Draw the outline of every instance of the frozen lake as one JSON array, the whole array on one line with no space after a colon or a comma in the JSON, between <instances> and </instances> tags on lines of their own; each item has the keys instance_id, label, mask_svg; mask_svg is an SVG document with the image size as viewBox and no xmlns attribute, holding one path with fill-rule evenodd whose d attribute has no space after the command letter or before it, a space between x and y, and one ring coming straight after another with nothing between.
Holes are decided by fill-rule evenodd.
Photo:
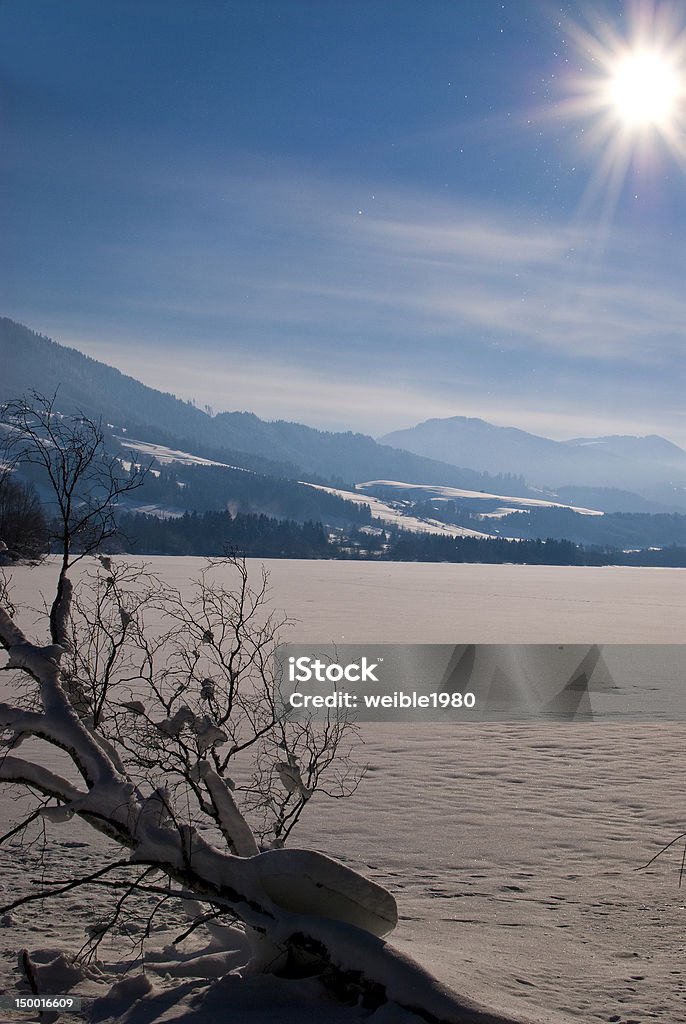
<instances>
[{"instance_id":1,"label":"frozen lake","mask_svg":"<svg viewBox=\"0 0 686 1024\"><path fill-rule=\"evenodd\" d=\"M270 574L273 607L284 610L295 622L285 639L305 642L514 643L682 643L686 633L686 569L403 563L379 563L306 560L250 560L256 580L263 563ZM17 602L36 604L36 590L49 591L55 567L47 563L34 569L21 568L14 571ZM146 564L180 586L197 575L205 560L197 558L146 557Z\"/></svg>"},{"instance_id":2,"label":"frozen lake","mask_svg":"<svg viewBox=\"0 0 686 1024\"><path fill-rule=\"evenodd\" d=\"M635 870L686 827L682 779L686 726L678 723L485 724L463 729L450 724L364 724L358 756L370 769L354 798L343 802L314 801L293 839L350 863L395 891L402 919L391 940L457 989L492 1007L548 1024L664 1021L686 1023L686 996L682 968L686 908L677 878L683 847L678 845L645 872ZM686 572L681 570L271 561L272 602L296 620L287 639L310 642L673 644L683 642L686 619ZM2 933L7 966L19 944L79 947L82 939L54 914L45 920L23 918ZM86 856L87 828L50 826L55 855L63 871ZM16 603L38 606L38 589L49 590L53 566L15 571ZM34 869L29 855L9 848L0 855L0 886L13 893ZM156 571L180 585L197 574L201 559L146 559ZM11 819L17 810L3 801L4 817Z\"/></svg>"}]
</instances>

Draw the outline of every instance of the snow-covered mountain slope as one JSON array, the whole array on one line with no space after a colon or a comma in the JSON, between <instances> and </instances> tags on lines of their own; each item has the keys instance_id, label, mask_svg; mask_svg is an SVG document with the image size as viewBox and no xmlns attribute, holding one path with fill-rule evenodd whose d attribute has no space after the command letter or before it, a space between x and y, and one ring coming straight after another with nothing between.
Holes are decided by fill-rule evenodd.
<instances>
[{"instance_id":1,"label":"snow-covered mountain slope","mask_svg":"<svg viewBox=\"0 0 686 1024\"><path fill-rule=\"evenodd\" d=\"M118 435L113 435L122 447L136 452L141 456L148 459L153 459L161 464L166 465L173 463L178 463L182 465L207 466L214 466L237 470L244 472L253 472L244 468L227 463L204 458L187 452L174 449L167 446L148 442Z\"/></svg>"},{"instance_id":2,"label":"snow-covered mountain slope","mask_svg":"<svg viewBox=\"0 0 686 1024\"><path fill-rule=\"evenodd\" d=\"M493 502L502 503L502 507L489 512L484 510L483 515L504 515L511 511L534 508L564 508L580 514L595 516L603 515L602 511L570 505L557 501L491 493L437 485L411 483L397 480L374 480L357 484L358 491L372 493L376 490L382 489L386 491L396 490L399 495L411 493L416 497L420 495L434 499L476 502L493 504Z\"/></svg>"},{"instance_id":3,"label":"snow-covered mountain slope","mask_svg":"<svg viewBox=\"0 0 686 1024\"><path fill-rule=\"evenodd\" d=\"M358 490L350 491L311 484L312 487L337 496L360 505L368 505L374 518L389 525L414 532L425 533L437 533L455 537L462 536L486 538L491 535L464 527L445 524L430 518L421 518L407 513L403 510L402 502L387 501L373 496L365 494Z\"/></svg>"}]
</instances>

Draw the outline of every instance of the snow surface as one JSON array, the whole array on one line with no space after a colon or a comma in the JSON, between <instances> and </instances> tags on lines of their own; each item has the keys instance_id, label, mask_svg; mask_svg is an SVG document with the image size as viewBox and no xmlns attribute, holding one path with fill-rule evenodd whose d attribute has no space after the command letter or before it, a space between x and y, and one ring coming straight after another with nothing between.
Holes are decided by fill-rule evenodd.
<instances>
[{"instance_id":1,"label":"snow surface","mask_svg":"<svg viewBox=\"0 0 686 1024\"><path fill-rule=\"evenodd\" d=\"M440 534L456 537L460 536L486 538L490 539L491 535L460 526L445 524L433 519L425 519L406 514L403 510L395 504L373 496L362 494L358 491L352 491L307 483L307 486L332 494L359 505L368 505L373 516L377 519L394 526L413 532Z\"/></svg>"},{"instance_id":2,"label":"snow surface","mask_svg":"<svg viewBox=\"0 0 686 1024\"><path fill-rule=\"evenodd\" d=\"M127 510L142 514L154 516L159 519L169 519L182 518L186 514L186 510L176 507L159 504L137 504L129 503L125 506Z\"/></svg>"},{"instance_id":3,"label":"snow surface","mask_svg":"<svg viewBox=\"0 0 686 1024\"><path fill-rule=\"evenodd\" d=\"M293 839L295 844L333 856L394 892L401 918L391 942L458 991L516 1020L568 1024L601 1022L686 1024L686 984L683 971L686 901L677 881L683 846L679 844L644 872L636 870L685 827L682 774L686 727L682 724L597 723L584 725L521 724L469 726L365 724L359 756L370 768L354 799L332 803L314 798ZM288 639L426 642L681 642L686 614L685 570L323 562L270 561L273 604L298 619ZM146 964L147 978L124 972L142 926L128 921L129 933L104 941L100 964L75 968L67 955L80 947L93 910L106 914L101 891L92 889L14 911L0 922L0 984L15 989L17 950L28 945L49 988L71 979L73 992L97 998L88 1020L127 1024L246 1022L250 1024L359 1024L418 1024L416 1016L390 1006L374 1012L324 1001L314 982L261 977L242 979L224 975L239 959L196 935L175 948L169 944L187 924L164 908L156 923ZM32 888L32 880L65 878L103 863L112 854L109 841L75 821L45 824L51 840L42 865L36 848L0 847L0 903ZM17 603L40 607L39 589L48 590L55 566L15 569ZM147 559L176 584L197 574L201 559ZM2 830L21 815L21 807L1 793Z\"/></svg>"},{"instance_id":4,"label":"snow surface","mask_svg":"<svg viewBox=\"0 0 686 1024\"><path fill-rule=\"evenodd\" d=\"M396 488L400 492L410 489L424 491L428 497L441 497L447 500L460 498L474 500L502 501L519 509L535 507L560 508L568 509L580 514L595 516L603 516L602 511L579 507L549 500L502 495L481 491L475 491L440 485L419 484L390 480L372 480L357 485L358 490L363 491L367 488L379 486L390 488ZM500 514L505 514L513 509L499 510Z\"/></svg>"},{"instance_id":5,"label":"snow surface","mask_svg":"<svg viewBox=\"0 0 686 1024\"><path fill-rule=\"evenodd\" d=\"M162 464L179 463L185 465L216 466L248 472L253 472L244 468L208 459L186 452L172 449L166 446L124 437L113 435L122 446L137 452L141 455L154 458L158 462Z\"/></svg>"}]
</instances>

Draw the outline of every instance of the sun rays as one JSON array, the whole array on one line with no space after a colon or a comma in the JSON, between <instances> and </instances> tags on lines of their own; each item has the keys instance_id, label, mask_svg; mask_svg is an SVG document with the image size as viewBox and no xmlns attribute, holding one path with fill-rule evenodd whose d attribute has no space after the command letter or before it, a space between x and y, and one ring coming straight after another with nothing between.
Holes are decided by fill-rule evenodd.
<instances>
[{"instance_id":1,"label":"sun rays","mask_svg":"<svg viewBox=\"0 0 686 1024\"><path fill-rule=\"evenodd\" d=\"M623 35L609 19L595 15L586 27L572 22L566 26L576 53L577 71L564 82L569 94L556 108L557 114L580 125L579 144L587 153L596 154L596 167L587 186L582 203L587 210L601 205L601 221L609 221L613 216L632 166L643 172L657 169L667 156L686 166L686 34L682 10L666 5L645 2L628 8L628 24Z\"/></svg>"}]
</instances>

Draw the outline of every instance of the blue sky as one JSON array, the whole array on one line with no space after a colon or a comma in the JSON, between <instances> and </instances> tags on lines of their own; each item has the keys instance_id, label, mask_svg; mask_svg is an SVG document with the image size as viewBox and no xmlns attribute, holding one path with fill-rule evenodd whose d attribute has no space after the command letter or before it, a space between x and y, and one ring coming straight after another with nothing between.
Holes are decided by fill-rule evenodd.
<instances>
[{"instance_id":1,"label":"blue sky","mask_svg":"<svg viewBox=\"0 0 686 1024\"><path fill-rule=\"evenodd\" d=\"M434 416L471 415L557 437L612 433L659 433L686 445L684 334L686 321L683 97L679 94L668 125L629 130L596 96L611 69L609 53L657 43L680 74L686 67L679 7L655 2L588 4L477 0L202 0L190 1L5 0L1 5L3 226L0 312L186 399L334 429L360 429L376 435Z\"/></svg>"}]
</instances>

